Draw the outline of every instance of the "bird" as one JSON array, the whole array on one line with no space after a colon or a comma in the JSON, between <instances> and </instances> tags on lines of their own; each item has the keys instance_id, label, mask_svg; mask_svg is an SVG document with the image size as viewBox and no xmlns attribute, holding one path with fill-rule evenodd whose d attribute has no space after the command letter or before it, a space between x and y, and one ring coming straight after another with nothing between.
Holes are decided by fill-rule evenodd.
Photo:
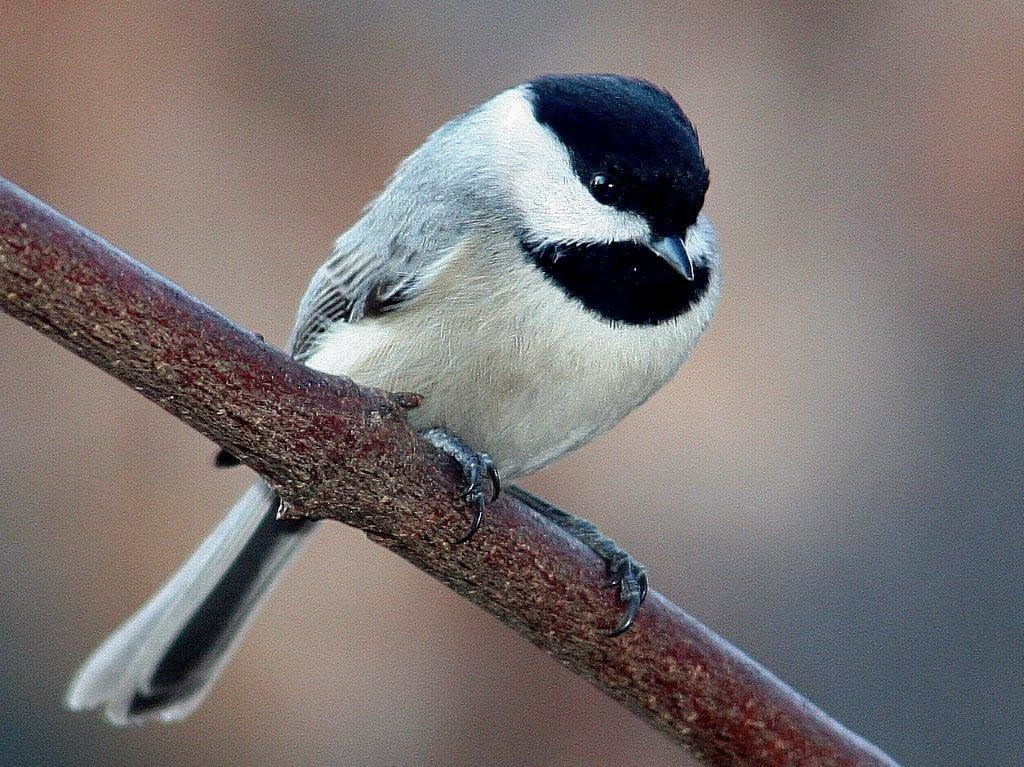
<instances>
[{"instance_id":1,"label":"bird","mask_svg":"<svg viewBox=\"0 0 1024 767\"><path fill-rule=\"evenodd\" d=\"M462 465L467 483L461 499L473 510L471 526L458 540L470 546L489 500L499 494L501 482L530 474L608 430L666 383L686 360L713 316L722 281L718 237L703 207L710 179L695 127L670 93L646 80L611 74L545 75L509 88L442 126L405 160L352 227L339 237L302 298L287 349L300 363L389 391L418 392L423 400L408 416L411 427ZM278 577L315 528L315 523L277 519L278 499L265 481L257 480L180 570L85 661L70 686L65 703L73 710L102 708L112 724L180 720L193 711L207 694ZM587 521L549 506L518 488L507 488L599 553L630 609L612 635L628 629L647 589L646 570ZM217 465L233 465L239 460L222 451Z\"/></svg>"}]
</instances>

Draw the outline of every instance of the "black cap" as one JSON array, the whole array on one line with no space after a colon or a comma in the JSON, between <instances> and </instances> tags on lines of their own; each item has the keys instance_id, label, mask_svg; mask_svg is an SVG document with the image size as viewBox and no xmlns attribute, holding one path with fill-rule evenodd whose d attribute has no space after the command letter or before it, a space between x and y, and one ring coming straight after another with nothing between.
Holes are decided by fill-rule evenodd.
<instances>
[{"instance_id":1,"label":"black cap","mask_svg":"<svg viewBox=\"0 0 1024 767\"><path fill-rule=\"evenodd\" d=\"M576 174L600 202L643 216L657 235L679 235L694 222L702 207L709 182L696 131L677 103L668 93L647 81L614 75L546 75L528 83L536 120L551 129L567 148Z\"/></svg>"}]
</instances>

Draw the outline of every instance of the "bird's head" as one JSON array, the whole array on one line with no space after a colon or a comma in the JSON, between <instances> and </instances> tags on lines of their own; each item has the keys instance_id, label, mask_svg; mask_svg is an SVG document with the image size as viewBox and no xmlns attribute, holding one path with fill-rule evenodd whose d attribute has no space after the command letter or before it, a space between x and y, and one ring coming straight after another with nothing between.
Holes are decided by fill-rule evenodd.
<instances>
[{"instance_id":1,"label":"bird's head","mask_svg":"<svg viewBox=\"0 0 1024 767\"><path fill-rule=\"evenodd\" d=\"M413 215L412 198L433 241L445 239L441 230L452 223L514 238L523 257L570 296L611 322L653 326L681 316L717 287L719 257L714 229L701 211L710 180L695 129L672 96L647 81L613 75L548 75L505 91L438 130L401 168L395 180L403 193L391 197L397 209L389 216Z\"/></svg>"},{"instance_id":2,"label":"bird's head","mask_svg":"<svg viewBox=\"0 0 1024 767\"><path fill-rule=\"evenodd\" d=\"M713 228L701 213L710 179L693 125L669 93L645 81L611 75L549 75L500 94L479 111L491 135L486 161L492 164L488 174L503 187L517 228L516 235L526 256L565 291L609 320L631 324L657 324L681 315L705 295L719 263Z\"/></svg>"}]
</instances>

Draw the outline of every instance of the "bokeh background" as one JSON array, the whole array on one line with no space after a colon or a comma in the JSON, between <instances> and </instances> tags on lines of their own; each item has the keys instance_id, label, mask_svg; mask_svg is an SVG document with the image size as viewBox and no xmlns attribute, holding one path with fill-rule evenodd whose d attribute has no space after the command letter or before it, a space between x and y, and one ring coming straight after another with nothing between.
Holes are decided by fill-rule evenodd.
<instances>
[{"instance_id":1,"label":"bokeh background","mask_svg":"<svg viewBox=\"0 0 1024 767\"><path fill-rule=\"evenodd\" d=\"M1 3L0 171L268 339L283 343L307 279L394 167L438 124L508 86L549 71L613 71L647 77L671 89L698 126L713 180L708 204L727 254L727 283L718 316L691 363L655 398L610 434L528 480L527 487L592 518L651 567L655 586L908 767L1015 765L1024 762L1022 564L1024 362L1024 10L1019 2L717 3L331 3L287 1L270 3ZM62 709L63 689L83 657L177 567L250 480L247 470L215 471L212 445L126 388L10 318L0 316L0 759L3 765L411 765L687 764L675 747L495 621L351 530L327 524L280 587L206 704L181 725L122 730Z\"/></svg>"}]
</instances>

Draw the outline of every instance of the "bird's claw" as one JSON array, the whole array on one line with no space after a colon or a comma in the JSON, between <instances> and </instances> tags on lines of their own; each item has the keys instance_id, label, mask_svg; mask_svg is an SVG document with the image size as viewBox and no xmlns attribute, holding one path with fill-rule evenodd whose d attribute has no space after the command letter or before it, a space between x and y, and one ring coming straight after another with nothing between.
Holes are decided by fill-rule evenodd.
<instances>
[{"instance_id":1,"label":"bird's claw","mask_svg":"<svg viewBox=\"0 0 1024 767\"><path fill-rule=\"evenodd\" d=\"M609 578L608 587L618 588L620 600L626 608L617 627L609 632L610 637L619 636L628 630L633 624L648 594L648 577L645 567L620 549L607 563L607 571Z\"/></svg>"},{"instance_id":2,"label":"bird's claw","mask_svg":"<svg viewBox=\"0 0 1024 767\"><path fill-rule=\"evenodd\" d=\"M512 486L507 492L584 544L604 562L608 588L618 588L619 598L624 606L624 613L617 626L608 632L608 636L614 637L624 633L632 626L646 598L648 591L648 575L645 567L604 534L590 521L562 510L544 500L516 486Z\"/></svg>"},{"instance_id":3,"label":"bird's claw","mask_svg":"<svg viewBox=\"0 0 1024 767\"><path fill-rule=\"evenodd\" d=\"M473 451L456 437L441 429L432 429L423 433L423 437L436 447L454 458L462 468L467 484L458 499L468 502L474 509L470 526L466 533L454 542L463 543L471 539L481 526L488 498L485 488L485 476L491 487L490 500L495 500L499 497L501 490L500 478L493 460L487 453Z\"/></svg>"},{"instance_id":4,"label":"bird's claw","mask_svg":"<svg viewBox=\"0 0 1024 767\"><path fill-rule=\"evenodd\" d=\"M501 492L501 483L500 476L494 463L488 454L485 453L480 455L486 458L486 462L485 467L492 486L492 494L491 501L497 500Z\"/></svg>"},{"instance_id":5,"label":"bird's claw","mask_svg":"<svg viewBox=\"0 0 1024 767\"><path fill-rule=\"evenodd\" d=\"M473 506L474 510L473 517L468 531L454 542L463 543L471 539L481 525L486 507L487 497L483 485L485 472L492 491L490 500L496 500L500 493L500 479L493 461L487 453L470 453L471 457L464 463L460 462L466 475L467 485L459 497Z\"/></svg>"}]
</instances>

